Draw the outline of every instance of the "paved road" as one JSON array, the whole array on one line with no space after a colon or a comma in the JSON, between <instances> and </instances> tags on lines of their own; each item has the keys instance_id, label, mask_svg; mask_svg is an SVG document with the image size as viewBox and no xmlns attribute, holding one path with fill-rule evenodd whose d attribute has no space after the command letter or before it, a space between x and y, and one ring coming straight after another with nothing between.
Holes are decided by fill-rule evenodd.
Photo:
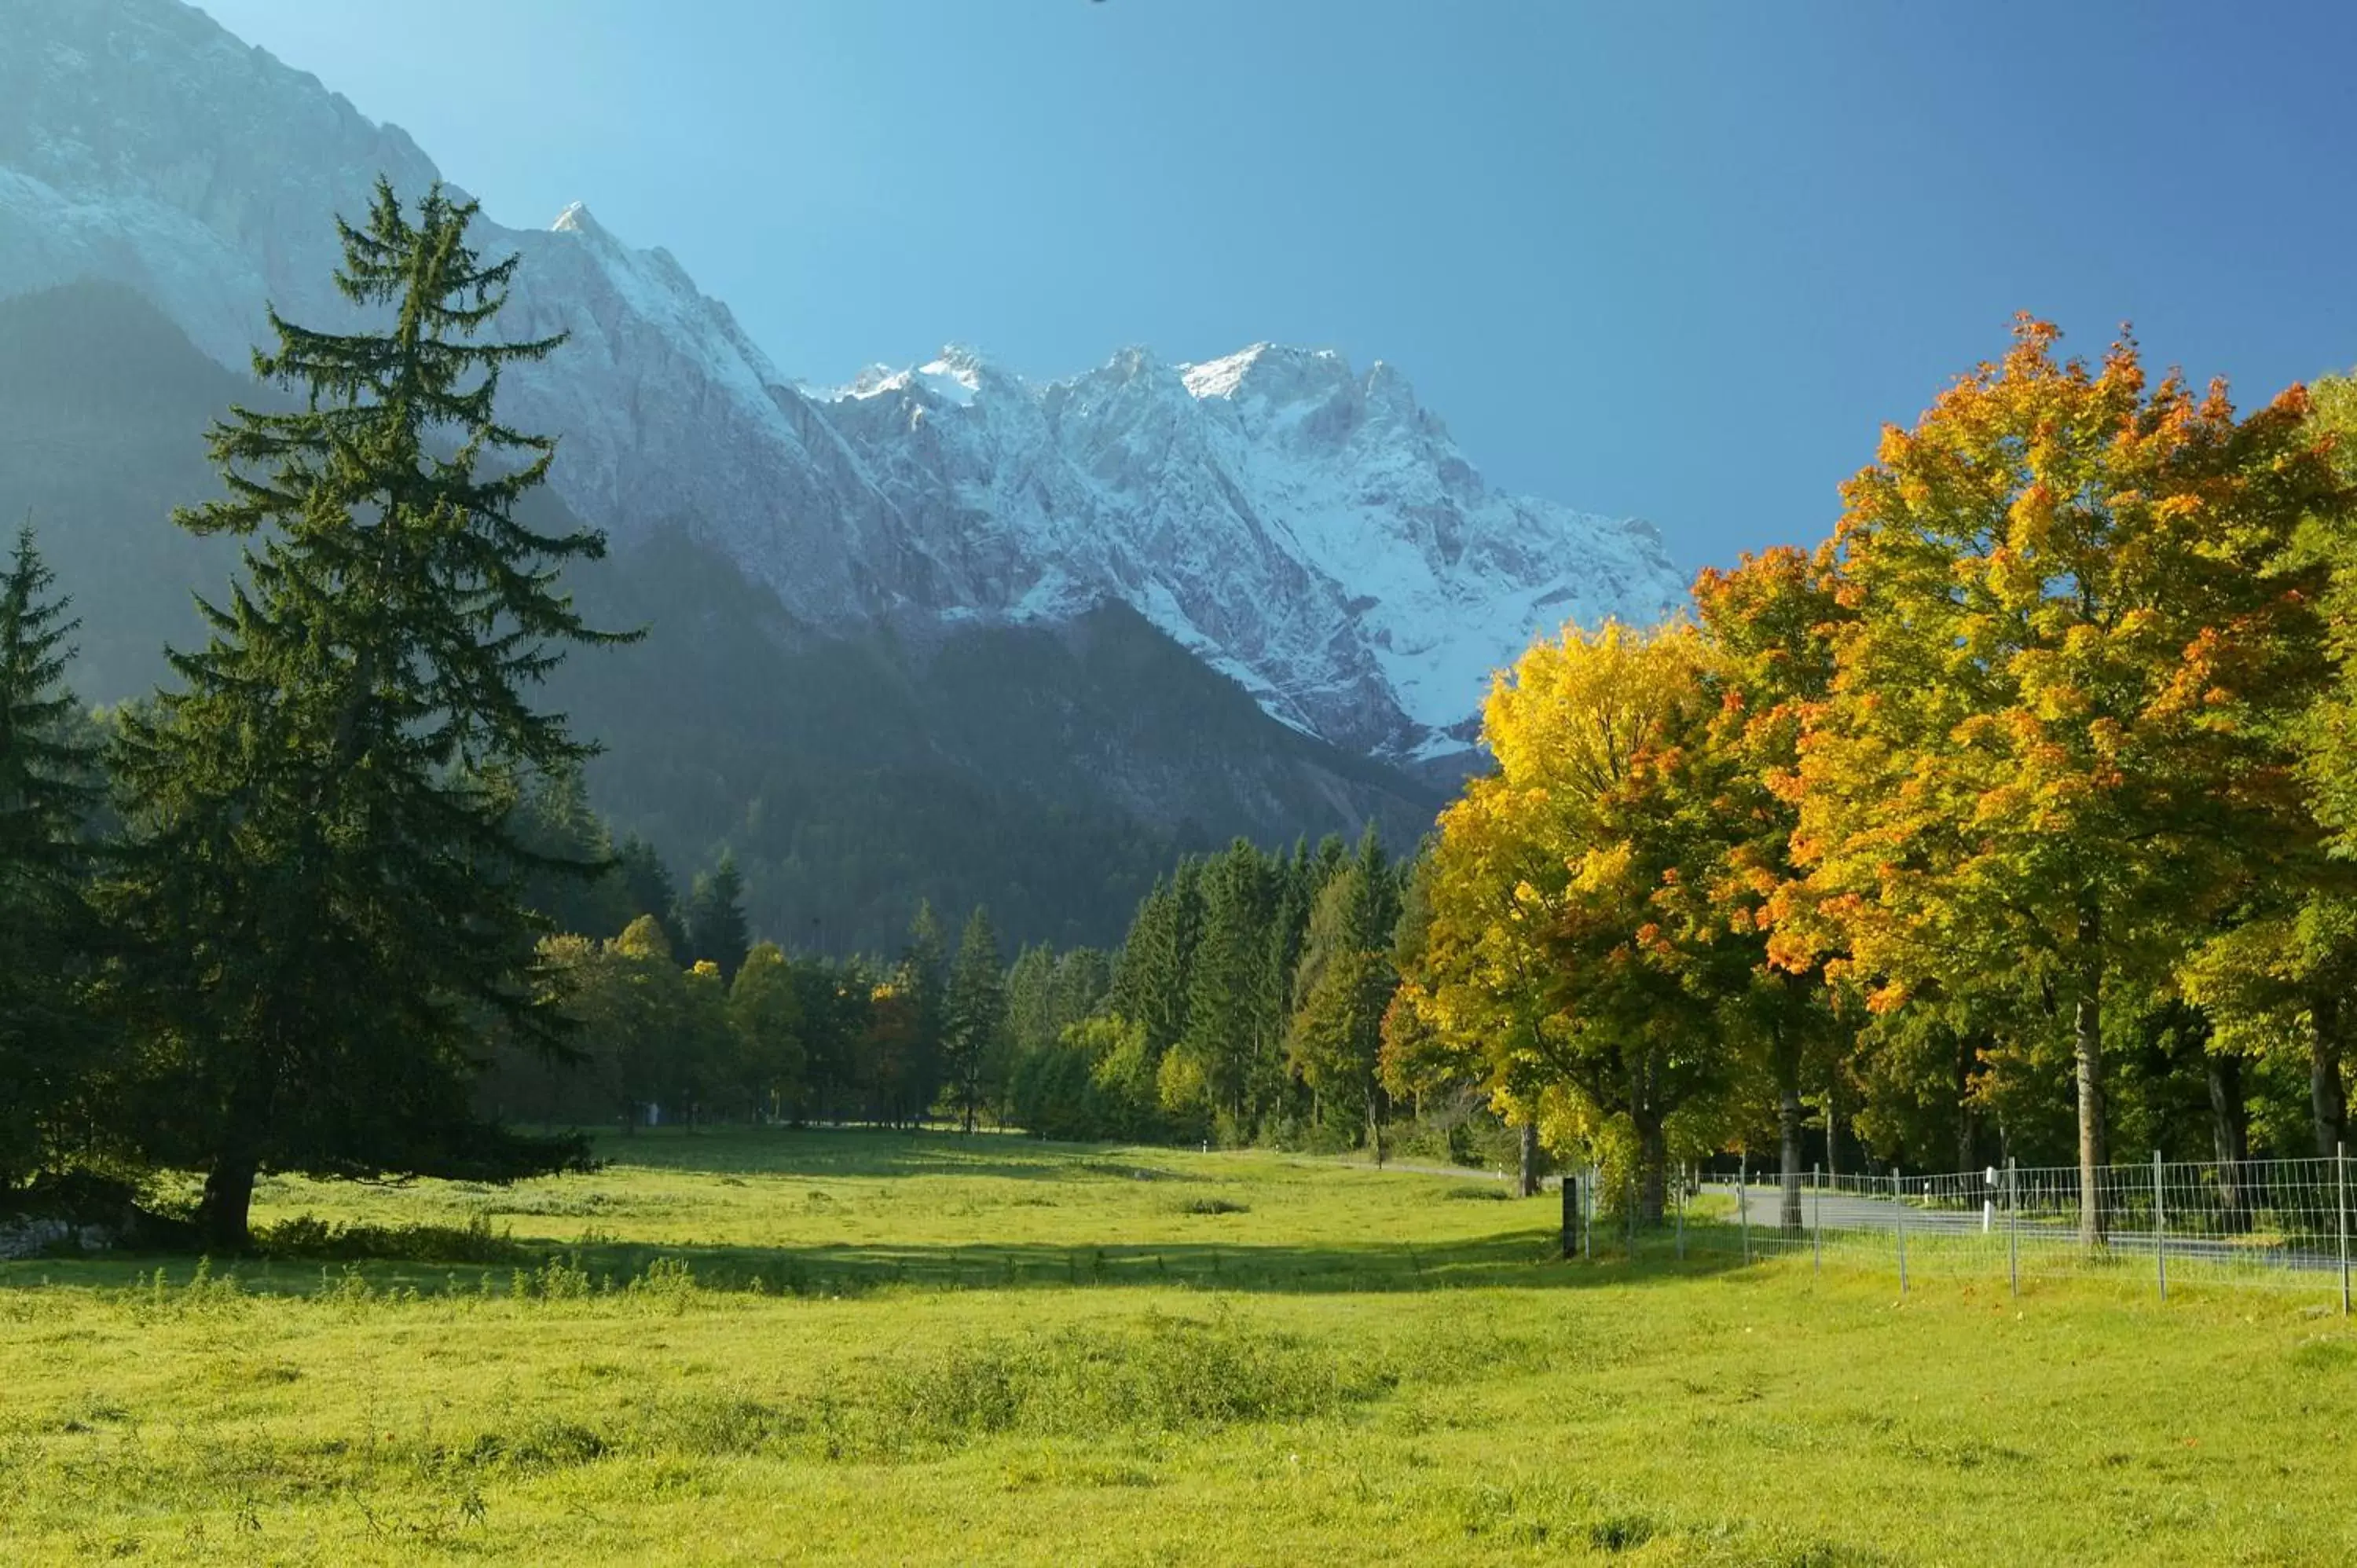
<instances>
[{"instance_id":1,"label":"paved road","mask_svg":"<svg viewBox=\"0 0 2357 1568\"><path fill-rule=\"evenodd\" d=\"M1819 1227L1829 1234L1841 1231L1889 1231L1895 1236L1902 1225L1908 1235L1982 1238L1998 1249L2007 1245L2008 1219L2001 1206L1985 1219L1981 1209L1923 1208L1892 1199L1855 1194L1803 1191L1802 1203L1803 1233ZM2341 1263L2335 1250L2305 1250L2253 1243L2249 1240L2193 1234L2173 1234L2163 1237L2158 1248L2171 1259L2290 1270L2338 1270ZM2025 1249L2077 1245L2076 1219L2046 1218L2018 1220L2018 1241ZM1745 1187L1743 1208L1753 1227L1772 1233L1781 1225L1782 1193L1777 1186ZM2157 1249L2152 1230L2114 1228L2108 1235L2115 1254L2151 1256ZM1733 1184L1705 1184L1705 1191L1733 1200L1738 1192Z\"/></svg>"}]
</instances>

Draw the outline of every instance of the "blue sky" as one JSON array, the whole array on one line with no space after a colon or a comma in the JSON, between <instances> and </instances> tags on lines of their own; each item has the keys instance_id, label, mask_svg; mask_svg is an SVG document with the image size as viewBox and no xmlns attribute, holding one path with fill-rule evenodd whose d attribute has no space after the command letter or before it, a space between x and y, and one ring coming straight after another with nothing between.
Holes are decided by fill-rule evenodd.
<instances>
[{"instance_id":1,"label":"blue sky","mask_svg":"<svg viewBox=\"0 0 2357 1568\"><path fill-rule=\"evenodd\" d=\"M833 382L875 359L909 363L955 339L1034 375L1069 374L1135 342L1173 360L1208 358L1265 338L1398 364L1494 483L1656 521L1688 565L1823 534L1838 510L1835 484L1870 456L1882 422L1910 419L1949 377L2001 350L2017 308L2052 317L2090 354L2128 318L2154 360L2232 377L2243 402L2357 360L2357 119L2347 109L2357 6L1810 3L1652 5L1348 0L202 0L224 25L404 127L501 222L543 223L577 199L630 243L666 245L793 376Z\"/></svg>"}]
</instances>

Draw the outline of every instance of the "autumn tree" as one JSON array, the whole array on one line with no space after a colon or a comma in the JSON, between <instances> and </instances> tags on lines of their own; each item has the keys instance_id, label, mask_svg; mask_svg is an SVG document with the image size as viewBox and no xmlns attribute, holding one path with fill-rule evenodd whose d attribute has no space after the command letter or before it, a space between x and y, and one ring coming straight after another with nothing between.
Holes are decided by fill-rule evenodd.
<instances>
[{"instance_id":1,"label":"autumn tree","mask_svg":"<svg viewBox=\"0 0 2357 1568\"><path fill-rule=\"evenodd\" d=\"M1430 886L1432 911L1422 987L1441 1029L1479 1042L1493 1089L1534 1116L1544 1094L1566 1091L1591 1127L1618 1119L1634 1142L1641 1213L1658 1220L1666 1203L1669 1115L1724 1081L1730 1069L1717 1026L1725 995L1750 972L1744 953L1721 941L1722 923L1693 918L1693 887L1706 886L1724 852L1719 776L1735 764L1707 746L1714 703L1704 677L1706 649L1688 626L1640 633L1619 625L1539 640L1493 688L1484 710L1484 736L1499 763L1442 816Z\"/></svg>"},{"instance_id":2,"label":"autumn tree","mask_svg":"<svg viewBox=\"0 0 2357 1568\"><path fill-rule=\"evenodd\" d=\"M1801 1228L1804 1092L1813 1082L1827 1085L1827 1136L1833 1137L1831 1091L1846 1036L1824 978L1822 952L1778 962L1768 940L1800 876L1790 852L1796 815L1793 779L1801 735L1830 691L1834 669L1832 635L1843 616L1822 564L1798 550L1779 547L1745 559L1731 572L1706 568L1695 582L1694 597L1710 655L1703 678L1719 699L1706 746L1728 765L1714 770L1724 844L1709 876L1674 900L1688 928L1718 919L1749 967L1743 983L1726 997L1725 1026L1750 1050L1774 1099L1781 1170L1781 1224L1789 1232Z\"/></svg>"},{"instance_id":3,"label":"autumn tree","mask_svg":"<svg viewBox=\"0 0 2357 1568\"><path fill-rule=\"evenodd\" d=\"M2278 742L2282 721L2311 700L2323 573L2288 553L2304 517L2338 502L2339 487L2298 388L2251 416L2238 416L2221 383L2199 393L2175 373L2150 384L2132 342L2116 343L2097 366L2056 358L2054 328L2023 319L2011 352L1952 386L1911 430L1887 429L1877 462L1848 482L1829 563L1840 607L1832 684L1800 745L1793 850L1811 893L1777 933L1780 954L1857 977L1884 1013L1929 990L1965 991L2004 974L2069 1024L2078 1101L2083 1240L2104 1236L2099 1171L2106 1161L2102 1007L2108 984L2160 973L2214 915L2238 851L2280 815L2299 783Z\"/></svg>"}]
</instances>

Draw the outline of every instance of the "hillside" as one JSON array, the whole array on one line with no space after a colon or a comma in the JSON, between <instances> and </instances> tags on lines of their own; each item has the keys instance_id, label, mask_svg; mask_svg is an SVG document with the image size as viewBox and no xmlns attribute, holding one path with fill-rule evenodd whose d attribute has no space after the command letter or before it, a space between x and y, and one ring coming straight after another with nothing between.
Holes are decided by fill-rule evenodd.
<instances>
[{"instance_id":1,"label":"hillside","mask_svg":"<svg viewBox=\"0 0 2357 1568\"><path fill-rule=\"evenodd\" d=\"M1394 843L1407 844L1429 823L1437 795L1399 770L1341 752L1272 720L1240 689L1117 602L1057 624L822 628L801 620L718 550L675 530L646 534L576 578L582 602L608 625L648 628L643 643L575 656L550 694L608 749L591 769L593 798L619 827L649 835L683 876L729 844L746 871L755 926L791 941L889 949L920 896L954 910L987 902L1012 938L1108 942L1173 855L1242 834L1270 843L1381 822ZM224 542L194 540L169 523L169 510L215 491L201 434L230 403L271 395L212 363L137 293L86 282L0 304L0 516L31 517L82 622L74 682L85 700L112 703L163 679L162 647L200 635L191 593L223 585L236 556Z\"/></svg>"}]
</instances>

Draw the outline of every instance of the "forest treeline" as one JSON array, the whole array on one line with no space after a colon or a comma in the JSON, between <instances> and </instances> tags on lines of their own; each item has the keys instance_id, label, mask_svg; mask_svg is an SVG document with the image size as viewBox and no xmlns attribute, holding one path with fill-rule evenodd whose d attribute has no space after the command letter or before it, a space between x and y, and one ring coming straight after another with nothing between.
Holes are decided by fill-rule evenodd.
<instances>
[{"instance_id":1,"label":"forest treeline","mask_svg":"<svg viewBox=\"0 0 2357 1568\"><path fill-rule=\"evenodd\" d=\"M409 209L382 185L364 224L344 227L340 285L378 327L330 335L276 318L256 371L296 396L222 420L208 438L225 493L177 521L242 544L242 567L154 697L92 716L64 688L72 611L26 531L0 587L0 1189L182 1170L203 1179L192 1219L208 1245L242 1247L260 1175L515 1176L582 1163L586 1127L716 1119L1016 1125L1042 1135L1498 1155L1508 1138L1605 1164L1644 1216L1658 1218L1676 1164L1732 1150L1778 1153L1793 1223L1803 1162L2106 1164L2115 1148L2221 1160L2337 1150L2344 1137L2357 930L2357 386L2331 379L2246 413L2117 342L2094 364L2061 357L2053 328L2024 318L2009 353L1960 379L1848 483L1832 537L1700 575L1691 618L1544 637L1492 684L1482 735L1492 761L1405 861L1376 837L1189 856L1153 887L1115 950L1003 949L983 909L948 931L920 905L897 953L845 958L748 926L737 868L725 857L680 891L647 843L613 841L582 793L587 746L533 695L564 654L634 637L586 620L563 588L565 568L603 553L594 532L535 530L517 504L544 479L554 444L499 422L500 371L556 347L494 335L514 262L485 263L465 242L474 209L436 189ZM2081 1224L2093 1241L2106 1224L2091 1179Z\"/></svg>"},{"instance_id":2,"label":"forest treeline","mask_svg":"<svg viewBox=\"0 0 2357 1568\"><path fill-rule=\"evenodd\" d=\"M527 881L526 899L555 930L538 949L546 981L581 1029L569 1058L555 1060L515 1044L499 1051L477 1094L487 1113L542 1124L635 1126L647 1120L1015 1126L1053 1138L1254 1142L1339 1148L1381 1140L1391 1119L1380 1069L1383 1016L1398 982L1392 956L1405 875L1371 827L1352 849L1337 837L1270 854L1241 839L1216 855L1187 857L1149 894L1117 949L1027 947L1007 960L986 909L971 911L952 942L931 907L920 902L897 952L844 958L787 949L749 930L736 868L726 857L681 896L659 858L635 839L615 844L571 774L537 781L517 807L518 840L558 865L606 865L600 876L538 875ZM1465 1150L1480 1107L1467 1104L1436 1128Z\"/></svg>"}]
</instances>

